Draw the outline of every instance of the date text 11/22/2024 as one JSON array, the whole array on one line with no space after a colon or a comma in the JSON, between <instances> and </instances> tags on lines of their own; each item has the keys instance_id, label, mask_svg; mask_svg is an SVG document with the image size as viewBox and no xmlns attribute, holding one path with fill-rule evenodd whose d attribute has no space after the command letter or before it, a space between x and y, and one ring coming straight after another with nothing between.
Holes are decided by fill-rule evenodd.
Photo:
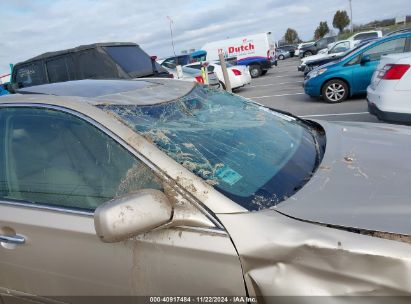
<instances>
[{"instance_id":1,"label":"date text 11/22/2024","mask_svg":"<svg viewBox=\"0 0 411 304\"><path fill-rule=\"evenodd\" d=\"M257 303L257 298L253 297L237 296L232 296L228 297L222 296L193 296L195 297L189 296L168 296L154 297L156 296L148 298L150 303Z\"/></svg>"}]
</instances>

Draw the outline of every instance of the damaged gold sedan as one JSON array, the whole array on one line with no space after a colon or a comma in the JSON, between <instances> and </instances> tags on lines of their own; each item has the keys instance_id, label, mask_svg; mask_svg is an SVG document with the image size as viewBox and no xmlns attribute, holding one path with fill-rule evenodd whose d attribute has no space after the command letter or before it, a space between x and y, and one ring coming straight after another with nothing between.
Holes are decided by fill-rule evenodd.
<instances>
[{"instance_id":1,"label":"damaged gold sedan","mask_svg":"<svg viewBox=\"0 0 411 304\"><path fill-rule=\"evenodd\" d=\"M407 301L411 295L410 197L411 147L411 129L406 127L360 123L333 123L303 120L290 114L270 109L241 97L190 83L160 79L130 81L108 80L85 80L30 87L0 99L1 176L0 227L0 298L20 297L47 301L69 296L135 296L139 295L242 296L258 297L261 302L275 300L269 296L293 297L294 303L308 301L305 296L333 296L333 303L346 302L345 296L363 296L371 302L377 301L376 296L395 296L398 301Z\"/></svg>"}]
</instances>

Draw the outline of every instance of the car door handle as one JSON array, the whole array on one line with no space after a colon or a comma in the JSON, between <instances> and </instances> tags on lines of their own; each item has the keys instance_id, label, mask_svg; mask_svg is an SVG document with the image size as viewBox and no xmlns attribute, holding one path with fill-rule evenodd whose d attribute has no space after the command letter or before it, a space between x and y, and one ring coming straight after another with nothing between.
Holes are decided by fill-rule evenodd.
<instances>
[{"instance_id":1,"label":"car door handle","mask_svg":"<svg viewBox=\"0 0 411 304\"><path fill-rule=\"evenodd\" d=\"M6 236L8 235L0 235L0 242L8 243L11 244L15 244L20 245L25 243L25 237L20 235Z\"/></svg>"}]
</instances>

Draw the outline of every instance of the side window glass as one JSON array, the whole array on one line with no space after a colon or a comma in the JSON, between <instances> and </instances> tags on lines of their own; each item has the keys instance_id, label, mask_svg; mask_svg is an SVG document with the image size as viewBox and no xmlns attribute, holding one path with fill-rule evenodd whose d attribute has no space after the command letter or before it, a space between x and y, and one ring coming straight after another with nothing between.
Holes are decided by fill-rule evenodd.
<instances>
[{"instance_id":1,"label":"side window glass","mask_svg":"<svg viewBox=\"0 0 411 304\"><path fill-rule=\"evenodd\" d=\"M368 55L370 56L372 62L373 61L380 60L380 59L382 55L398 53L403 53L404 51L406 38L399 38L382 43L368 50L363 53L363 56Z\"/></svg>"},{"instance_id":2,"label":"side window glass","mask_svg":"<svg viewBox=\"0 0 411 304\"><path fill-rule=\"evenodd\" d=\"M327 40L325 39L323 39L319 41L317 45L319 49L322 49L327 47Z\"/></svg>"},{"instance_id":3,"label":"side window glass","mask_svg":"<svg viewBox=\"0 0 411 304\"><path fill-rule=\"evenodd\" d=\"M42 63L40 62L36 62L29 64L18 68L16 74L16 82L21 84L24 87L43 84L46 82L45 75Z\"/></svg>"},{"instance_id":4,"label":"side window glass","mask_svg":"<svg viewBox=\"0 0 411 304\"><path fill-rule=\"evenodd\" d=\"M341 42L343 43L339 43L335 45L331 51L331 53L336 53L343 52L349 49L349 42Z\"/></svg>"},{"instance_id":5,"label":"side window glass","mask_svg":"<svg viewBox=\"0 0 411 304\"><path fill-rule=\"evenodd\" d=\"M346 65L351 66L349 65L354 65L360 63L360 58L361 56L359 55L355 57L346 64Z\"/></svg>"},{"instance_id":6,"label":"side window glass","mask_svg":"<svg viewBox=\"0 0 411 304\"><path fill-rule=\"evenodd\" d=\"M195 64L197 65L191 65L188 67L199 70L201 69L201 65L199 64Z\"/></svg>"},{"instance_id":7,"label":"side window glass","mask_svg":"<svg viewBox=\"0 0 411 304\"><path fill-rule=\"evenodd\" d=\"M78 52L72 55L75 56L75 61L76 79L80 80L83 79L104 79L119 78L124 78L119 72L117 67L114 63L109 56L104 53L100 52L96 49L91 49Z\"/></svg>"},{"instance_id":8,"label":"side window glass","mask_svg":"<svg viewBox=\"0 0 411 304\"><path fill-rule=\"evenodd\" d=\"M168 59L164 61L161 65L162 65L168 68L173 69L176 67L176 62L175 58L170 58L172 59Z\"/></svg>"},{"instance_id":9,"label":"side window glass","mask_svg":"<svg viewBox=\"0 0 411 304\"><path fill-rule=\"evenodd\" d=\"M177 57L177 61L179 65L186 65L190 63L190 57L186 55L182 56ZM191 61L194 62L196 61Z\"/></svg>"},{"instance_id":10,"label":"side window glass","mask_svg":"<svg viewBox=\"0 0 411 304\"><path fill-rule=\"evenodd\" d=\"M363 34L359 34L355 36L354 39L355 40L362 40L363 38Z\"/></svg>"},{"instance_id":11,"label":"side window glass","mask_svg":"<svg viewBox=\"0 0 411 304\"><path fill-rule=\"evenodd\" d=\"M71 58L72 57L64 56L66 57L55 58L57 59L52 59L46 62L47 74L48 74L49 82L52 83L58 82L62 82L75 79L74 78L74 69L73 62Z\"/></svg>"},{"instance_id":12,"label":"side window glass","mask_svg":"<svg viewBox=\"0 0 411 304\"><path fill-rule=\"evenodd\" d=\"M36 203L93 210L101 204L111 199L143 188L162 189L161 181L154 175L152 171L110 137L92 125L72 115L57 111L35 108L10 108L0 110L0 132L1 140L0 160L4 169L0 177L0 192L3 199L21 200Z\"/></svg>"}]
</instances>

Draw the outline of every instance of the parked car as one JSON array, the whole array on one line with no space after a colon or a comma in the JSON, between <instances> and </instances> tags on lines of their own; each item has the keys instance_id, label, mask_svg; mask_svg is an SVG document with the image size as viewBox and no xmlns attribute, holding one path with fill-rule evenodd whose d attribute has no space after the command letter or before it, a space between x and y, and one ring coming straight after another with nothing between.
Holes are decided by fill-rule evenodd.
<instances>
[{"instance_id":1,"label":"parked car","mask_svg":"<svg viewBox=\"0 0 411 304\"><path fill-rule=\"evenodd\" d=\"M371 31L366 31L357 33L348 38L348 40L357 41L361 41L370 39L374 39L381 38L383 35L382 31L378 30L373 30Z\"/></svg>"},{"instance_id":2,"label":"parked car","mask_svg":"<svg viewBox=\"0 0 411 304\"><path fill-rule=\"evenodd\" d=\"M403 28L401 29L395 30L390 32L385 35L385 36L389 36L394 35L399 33L410 32L411 32L411 28Z\"/></svg>"},{"instance_id":3,"label":"parked car","mask_svg":"<svg viewBox=\"0 0 411 304\"><path fill-rule=\"evenodd\" d=\"M403 54L398 54L383 56L378 66L373 75L371 83L368 87L367 92L368 109L370 113L382 120L407 123L411 124L411 68L411 53L405 53Z\"/></svg>"},{"instance_id":4,"label":"parked car","mask_svg":"<svg viewBox=\"0 0 411 304\"><path fill-rule=\"evenodd\" d=\"M170 74L154 61L156 59L149 56L137 44L125 42L126 43L113 42L115 43L100 43L85 45L70 49L54 52L49 52L19 63L15 64L12 71L11 82L14 88L22 87L73 80L90 79L130 79L142 77L170 77Z\"/></svg>"},{"instance_id":5,"label":"parked car","mask_svg":"<svg viewBox=\"0 0 411 304\"><path fill-rule=\"evenodd\" d=\"M308 73L305 79L304 84L305 93L313 97L321 96L326 101L330 103L336 103L341 102L356 94L364 94L371 80L371 78L377 66L382 55L409 52L411 49L411 33L405 33L381 38L358 49L354 52L346 55L336 62L332 62L317 68Z\"/></svg>"},{"instance_id":6,"label":"parked car","mask_svg":"<svg viewBox=\"0 0 411 304\"><path fill-rule=\"evenodd\" d=\"M228 75L230 82L231 87L233 90L241 88L251 83L251 76L249 70L246 66L232 65L230 63L226 62L227 69ZM223 72L219 61L215 61L217 62L194 63L186 65L186 66L197 70L201 70L202 65L207 66L208 70L214 73L217 77L224 90L226 88L226 84L223 76Z\"/></svg>"},{"instance_id":7,"label":"parked car","mask_svg":"<svg viewBox=\"0 0 411 304\"><path fill-rule=\"evenodd\" d=\"M302 58L299 66L298 67L298 71L300 71L304 72L306 67L306 62L311 61L328 58L334 58L339 56L343 54L348 50L354 48L355 44L357 44L358 43L350 40L343 40L331 44L325 49L319 51L316 55L305 57Z\"/></svg>"},{"instance_id":8,"label":"parked car","mask_svg":"<svg viewBox=\"0 0 411 304\"><path fill-rule=\"evenodd\" d=\"M304 61L304 66L302 63L299 67L299 70L304 68L303 73L304 71L304 76L305 76L312 70L317 68L330 62L335 62L339 60L343 57L348 55L349 54L354 52L358 49L366 44L370 43L376 39L371 39L369 40L365 40L358 43L354 48L350 49L345 52L338 54L332 54L332 56L328 56L314 60L314 59L316 55L308 57L306 61Z\"/></svg>"},{"instance_id":9,"label":"parked car","mask_svg":"<svg viewBox=\"0 0 411 304\"><path fill-rule=\"evenodd\" d=\"M266 74L267 72L272 66L277 64L275 57L275 45L270 32L256 34L243 36L216 41L206 43L201 49L207 52L207 61L211 62L214 61L219 60L219 53L223 53L226 58L237 57L237 65L244 65L249 67L251 76L253 78L259 77Z\"/></svg>"},{"instance_id":10,"label":"parked car","mask_svg":"<svg viewBox=\"0 0 411 304\"><path fill-rule=\"evenodd\" d=\"M158 60L157 62L163 66L163 67L174 68L178 65L184 66L185 65L189 64L191 61L190 55L186 54L181 54L183 55L172 56L162 59Z\"/></svg>"},{"instance_id":11,"label":"parked car","mask_svg":"<svg viewBox=\"0 0 411 304\"><path fill-rule=\"evenodd\" d=\"M337 41L337 37L335 36L331 36L333 37L326 37L319 39L313 43L314 44L304 46L300 48L299 55L300 58L311 56L317 54L319 50L327 48L328 45Z\"/></svg>"},{"instance_id":12,"label":"parked car","mask_svg":"<svg viewBox=\"0 0 411 304\"><path fill-rule=\"evenodd\" d=\"M297 48L295 45L284 45L282 46L278 46L280 47L276 48L276 52L281 50L287 52L289 52L290 56L290 57L294 57L295 53L295 52Z\"/></svg>"},{"instance_id":13,"label":"parked car","mask_svg":"<svg viewBox=\"0 0 411 304\"><path fill-rule=\"evenodd\" d=\"M5 169L1 175L0 227L0 296L3 302L54 302L61 299L72 303L94 301L90 296L221 296L224 303L227 296L267 297L272 296L295 296L296 300L306 304L307 296L334 296L343 302L350 301L342 296L386 296L402 296L411 294L411 286L406 278L411 276L410 216L411 131L403 126L309 121L263 106L240 96L173 79L85 80L34 86L18 90L18 94L0 98L0 159Z\"/></svg>"},{"instance_id":14,"label":"parked car","mask_svg":"<svg viewBox=\"0 0 411 304\"><path fill-rule=\"evenodd\" d=\"M302 43L298 44L294 54L295 56L299 56L300 52L300 49L305 46L309 46L315 43L313 42L309 42L307 43Z\"/></svg>"},{"instance_id":15,"label":"parked car","mask_svg":"<svg viewBox=\"0 0 411 304\"><path fill-rule=\"evenodd\" d=\"M279 60L283 60L287 58L290 58L291 57L290 52L282 49L276 49L276 58Z\"/></svg>"},{"instance_id":16,"label":"parked car","mask_svg":"<svg viewBox=\"0 0 411 304\"><path fill-rule=\"evenodd\" d=\"M192 67L186 66L182 66L180 72L177 71L177 66L175 66L170 63L164 63L163 61L162 65L169 73L173 75L173 78L184 81L197 82L205 85L205 80L201 70ZM220 84L219 80L217 76L212 69L208 69L207 73L208 81L208 85L212 87L219 88Z\"/></svg>"},{"instance_id":17,"label":"parked car","mask_svg":"<svg viewBox=\"0 0 411 304\"><path fill-rule=\"evenodd\" d=\"M179 65L183 66L187 65L191 63L205 61L207 53L203 50L198 50L188 54L182 54L174 56L170 56L166 58L159 60L158 59L158 63L164 66L172 69Z\"/></svg>"}]
</instances>

